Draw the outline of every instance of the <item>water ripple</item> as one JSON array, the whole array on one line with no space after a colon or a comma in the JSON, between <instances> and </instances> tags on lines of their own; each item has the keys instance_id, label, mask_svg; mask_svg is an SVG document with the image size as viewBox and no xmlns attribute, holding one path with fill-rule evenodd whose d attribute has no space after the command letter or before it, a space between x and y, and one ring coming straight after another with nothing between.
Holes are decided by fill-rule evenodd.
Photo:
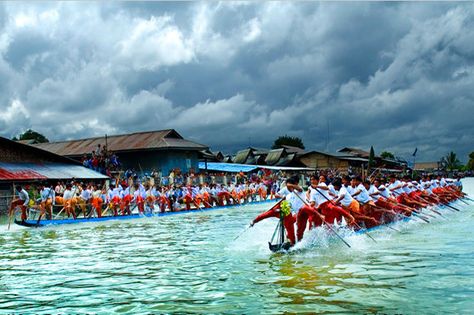
<instances>
[{"instance_id":1,"label":"water ripple","mask_svg":"<svg viewBox=\"0 0 474 315\"><path fill-rule=\"evenodd\" d=\"M237 314L264 313L273 314L306 312L327 314L380 313L469 313L474 307L474 258L472 224L474 206L455 205L463 209L461 214L442 209L449 219L434 220L430 225L419 221L396 225L401 233L386 230L372 233L377 243L362 235L344 234L352 246L350 250L321 228L307 234L298 249L286 255L269 253L266 243L273 232L276 220L269 220L259 223L236 241L232 240L255 215L269 207L269 204L242 207L238 209L129 221L98 223L30 230L15 227L9 232L4 226L0 226L0 313L95 313L99 314L122 313L144 314L157 313L226 313ZM474 180L469 180L465 187L474 191Z\"/></svg>"}]
</instances>

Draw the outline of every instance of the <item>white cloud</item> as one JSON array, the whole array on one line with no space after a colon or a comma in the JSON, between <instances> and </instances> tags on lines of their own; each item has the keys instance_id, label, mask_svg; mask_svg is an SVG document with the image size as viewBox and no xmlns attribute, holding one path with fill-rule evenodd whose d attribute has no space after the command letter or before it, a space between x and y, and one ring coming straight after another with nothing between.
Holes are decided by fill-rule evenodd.
<instances>
[{"instance_id":1,"label":"white cloud","mask_svg":"<svg viewBox=\"0 0 474 315\"><path fill-rule=\"evenodd\" d=\"M247 24L244 29L245 35L244 33L243 41L246 42L252 42L258 39L262 33L259 20L256 18L252 18Z\"/></svg>"},{"instance_id":2,"label":"white cloud","mask_svg":"<svg viewBox=\"0 0 474 315\"><path fill-rule=\"evenodd\" d=\"M30 115L28 111L21 101L17 99L16 99L11 102L11 104L2 112L0 112L0 119L1 119L8 123L11 122L20 120L17 118L23 118L27 119L31 116Z\"/></svg>"},{"instance_id":3,"label":"white cloud","mask_svg":"<svg viewBox=\"0 0 474 315\"><path fill-rule=\"evenodd\" d=\"M151 17L149 20L137 19L134 23L132 30L119 44L121 57L131 61L135 69L140 70L142 69L153 70L161 66L170 66L182 63L188 63L193 59L194 53L189 41L185 39L181 31L175 26L171 24L172 21L170 17Z\"/></svg>"},{"instance_id":4,"label":"white cloud","mask_svg":"<svg viewBox=\"0 0 474 315\"><path fill-rule=\"evenodd\" d=\"M213 102L207 101L204 103L199 103L189 108L182 111L173 122L177 126L183 128L188 128L191 126L195 129L203 127L209 128L227 126L232 126L246 120L249 114L256 104L254 102L245 100L243 95L238 94L228 99Z\"/></svg>"},{"instance_id":5,"label":"white cloud","mask_svg":"<svg viewBox=\"0 0 474 315\"><path fill-rule=\"evenodd\" d=\"M0 111L0 129L10 135L16 135L27 129L24 127L30 125L30 114L28 110L25 106L21 101L17 99L13 99L7 106ZM4 107L1 104L0 107Z\"/></svg>"}]
</instances>

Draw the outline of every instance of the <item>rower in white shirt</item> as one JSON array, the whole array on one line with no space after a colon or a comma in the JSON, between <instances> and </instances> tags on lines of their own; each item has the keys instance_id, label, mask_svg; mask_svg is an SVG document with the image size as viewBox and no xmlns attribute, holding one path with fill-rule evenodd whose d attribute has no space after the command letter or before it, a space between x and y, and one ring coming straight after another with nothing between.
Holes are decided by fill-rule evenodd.
<instances>
[{"instance_id":1,"label":"rower in white shirt","mask_svg":"<svg viewBox=\"0 0 474 315\"><path fill-rule=\"evenodd\" d=\"M18 197L12 201L9 210L9 215L13 217L13 211L14 211L16 207L20 207L21 211L21 220L24 221L27 219L27 209L30 199L28 194L26 190L24 189L19 185L17 185L16 187L15 185L15 190L16 194Z\"/></svg>"},{"instance_id":2,"label":"rower in white shirt","mask_svg":"<svg viewBox=\"0 0 474 315\"><path fill-rule=\"evenodd\" d=\"M71 214L75 220L76 217L75 209L76 203L75 192L70 189L72 188L70 184L66 184L66 188L63 194L64 206L65 211L68 216L68 218Z\"/></svg>"}]
</instances>

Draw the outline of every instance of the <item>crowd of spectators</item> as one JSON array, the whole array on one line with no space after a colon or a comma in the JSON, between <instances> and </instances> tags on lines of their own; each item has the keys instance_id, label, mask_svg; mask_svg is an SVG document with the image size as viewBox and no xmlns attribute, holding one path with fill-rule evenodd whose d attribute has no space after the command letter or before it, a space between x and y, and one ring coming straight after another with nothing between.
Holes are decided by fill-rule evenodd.
<instances>
[{"instance_id":1,"label":"crowd of spectators","mask_svg":"<svg viewBox=\"0 0 474 315\"><path fill-rule=\"evenodd\" d=\"M101 146L99 143L96 149L97 150L93 150L90 155L84 155L81 161L84 166L111 177L111 172L119 170L120 166L120 162L116 154L108 150L106 146Z\"/></svg>"}]
</instances>

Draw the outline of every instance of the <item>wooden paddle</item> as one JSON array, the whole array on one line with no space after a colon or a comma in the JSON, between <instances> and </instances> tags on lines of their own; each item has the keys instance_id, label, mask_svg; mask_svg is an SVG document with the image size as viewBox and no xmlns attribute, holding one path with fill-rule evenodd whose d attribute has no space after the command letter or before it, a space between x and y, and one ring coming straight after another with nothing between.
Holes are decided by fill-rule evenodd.
<instances>
[{"instance_id":1,"label":"wooden paddle","mask_svg":"<svg viewBox=\"0 0 474 315\"><path fill-rule=\"evenodd\" d=\"M9 212L9 217L8 230L10 230L10 227L13 215L14 214L16 207L15 208L15 209L11 209ZM15 197L15 184L13 183L12 182L13 186L13 197L14 199ZM13 203L13 198L11 202L10 204L10 208L9 206L10 209Z\"/></svg>"},{"instance_id":2,"label":"wooden paddle","mask_svg":"<svg viewBox=\"0 0 474 315\"><path fill-rule=\"evenodd\" d=\"M58 217L62 212L63 211L65 210L65 206L64 205L55 217L54 219L57 219Z\"/></svg>"}]
</instances>

